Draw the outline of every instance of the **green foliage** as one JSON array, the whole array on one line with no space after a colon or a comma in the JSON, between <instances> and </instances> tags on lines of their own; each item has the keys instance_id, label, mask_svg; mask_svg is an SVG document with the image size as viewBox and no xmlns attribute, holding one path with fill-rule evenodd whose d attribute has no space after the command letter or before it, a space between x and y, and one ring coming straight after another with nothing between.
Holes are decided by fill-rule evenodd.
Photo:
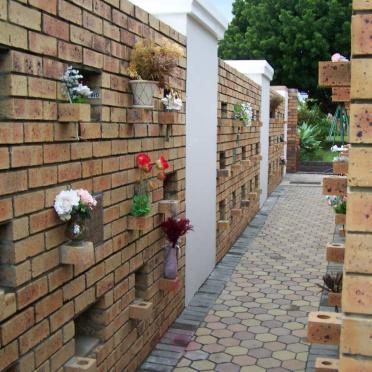
<instances>
[{"instance_id":1,"label":"green foliage","mask_svg":"<svg viewBox=\"0 0 372 372\"><path fill-rule=\"evenodd\" d=\"M284 84L307 91L313 97L324 98L326 94L324 90L320 92L317 87L318 61L329 60L333 53L338 52L345 56L350 55L350 40L351 0L235 0L233 7L234 18L225 34L224 40L220 41L219 54L223 59L266 59L275 68L274 84Z\"/></svg>"},{"instance_id":2,"label":"green foliage","mask_svg":"<svg viewBox=\"0 0 372 372\"><path fill-rule=\"evenodd\" d=\"M318 149L319 149L320 145L320 141L316 139L318 135L318 128L315 126L311 126L306 123L302 123L298 128L298 133L300 138L301 154L302 155L312 153Z\"/></svg>"},{"instance_id":3,"label":"green foliage","mask_svg":"<svg viewBox=\"0 0 372 372\"><path fill-rule=\"evenodd\" d=\"M341 201L340 203L335 205L334 208L335 213L338 214L346 214L346 201Z\"/></svg>"},{"instance_id":4,"label":"green foliage","mask_svg":"<svg viewBox=\"0 0 372 372\"><path fill-rule=\"evenodd\" d=\"M150 197L148 193L143 193L145 194L137 194L133 196L132 202L131 215L135 216L136 217L145 216L149 214L151 210L150 199Z\"/></svg>"}]
</instances>

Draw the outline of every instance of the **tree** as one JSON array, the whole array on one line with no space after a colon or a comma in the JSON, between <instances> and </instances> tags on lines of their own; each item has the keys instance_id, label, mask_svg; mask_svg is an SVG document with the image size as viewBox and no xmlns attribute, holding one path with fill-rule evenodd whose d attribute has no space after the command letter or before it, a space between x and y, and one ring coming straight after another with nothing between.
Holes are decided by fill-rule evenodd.
<instances>
[{"instance_id":1,"label":"tree","mask_svg":"<svg viewBox=\"0 0 372 372\"><path fill-rule=\"evenodd\" d=\"M234 17L225 34L224 39L220 42L219 53L222 59L266 59L275 68L274 84L283 84L306 91L313 97L318 97L322 102L329 93L317 88L318 66L318 61L329 60L333 53L339 52L345 56L350 56L351 0L235 0L233 7Z\"/></svg>"}]
</instances>

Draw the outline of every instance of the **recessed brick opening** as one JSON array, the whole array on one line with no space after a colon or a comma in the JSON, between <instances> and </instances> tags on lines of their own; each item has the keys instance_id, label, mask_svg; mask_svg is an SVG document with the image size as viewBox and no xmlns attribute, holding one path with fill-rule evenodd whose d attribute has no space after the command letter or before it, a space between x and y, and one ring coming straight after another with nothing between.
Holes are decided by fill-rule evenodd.
<instances>
[{"instance_id":1,"label":"recessed brick opening","mask_svg":"<svg viewBox=\"0 0 372 372\"><path fill-rule=\"evenodd\" d=\"M94 304L84 311L74 320L75 324L75 356L84 357L88 357L99 344L101 342L100 338L99 333L104 326L96 319L99 319L99 313L102 313L104 310L97 309Z\"/></svg>"},{"instance_id":2,"label":"recessed brick opening","mask_svg":"<svg viewBox=\"0 0 372 372\"><path fill-rule=\"evenodd\" d=\"M226 102L221 102L221 117L224 118L228 118L228 106Z\"/></svg>"},{"instance_id":3,"label":"recessed brick opening","mask_svg":"<svg viewBox=\"0 0 372 372\"><path fill-rule=\"evenodd\" d=\"M224 200L219 202L219 220L225 220L226 214L226 204Z\"/></svg>"},{"instance_id":4,"label":"recessed brick opening","mask_svg":"<svg viewBox=\"0 0 372 372\"><path fill-rule=\"evenodd\" d=\"M248 147L244 146L242 148L242 160L246 160L247 158L247 148Z\"/></svg>"},{"instance_id":5,"label":"recessed brick opening","mask_svg":"<svg viewBox=\"0 0 372 372\"><path fill-rule=\"evenodd\" d=\"M219 155L219 169L225 169L226 167L226 156L224 152L220 152Z\"/></svg>"},{"instance_id":6,"label":"recessed brick opening","mask_svg":"<svg viewBox=\"0 0 372 372\"><path fill-rule=\"evenodd\" d=\"M255 177L255 187L257 191L259 187L259 177L257 174Z\"/></svg>"},{"instance_id":7,"label":"recessed brick opening","mask_svg":"<svg viewBox=\"0 0 372 372\"><path fill-rule=\"evenodd\" d=\"M164 182L164 199L167 200L178 200L178 189L177 176L177 172L173 172L168 174Z\"/></svg>"},{"instance_id":8,"label":"recessed brick opening","mask_svg":"<svg viewBox=\"0 0 372 372\"><path fill-rule=\"evenodd\" d=\"M232 194L232 208L235 208L237 201L236 191L233 191Z\"/></svg>"},{"instance_id":9,"label":"recessed brick opening","mask_svg":"<svg viewBox=\"0 0 372 372\"><path fill-rule=\"evenodd\" d=\"M144 264L139 268L135 271L135 285L134 283L135 291L135 298L138 300L143 300L146 296L146 292L148 289L150 284L149 279L150 281L150 277L149 275L151 272L148 265Z\"/></svg>"},{"instance_id":10,"label":"recessed brick opening","mask_svg":"<svg viewBox=\"0 0 372 372\"><path fill-rule=\"evenodd\" d=\"M259 145L257 142L255 145L255 154L258 155L259 155L260 150Z\"/></svg>"},{"instance_id":11,"label":"recessed brick opening","mask_svg":"<svg viewBox=\"0 0 372 372\"><path fill-rule=\"evenodd\" d=\"M244 200L246 199L246 193L247 195L246 190L246 185L242 185L241 188L241 199Z\"/></svg>"}]
</instances>

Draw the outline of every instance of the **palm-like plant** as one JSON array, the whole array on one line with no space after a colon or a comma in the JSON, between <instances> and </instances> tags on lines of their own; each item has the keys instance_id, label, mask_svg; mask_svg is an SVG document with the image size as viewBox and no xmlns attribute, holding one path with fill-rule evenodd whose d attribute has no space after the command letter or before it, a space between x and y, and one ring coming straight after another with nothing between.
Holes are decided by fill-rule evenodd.
<instances>
[{"instance_id":1,"label":"palm-like plant","mask_svg":"<svg viewBox=\"0 0 372 372\"><path fill-rule=\"evenodd\" d=\"M320 141L316 140L318 133L318 127L316 126L311 126L306 123L302 123L298 128L298 133L300 138L301 152L306 153L311 153L320 148Z\"/></svg>"}]
</instances>

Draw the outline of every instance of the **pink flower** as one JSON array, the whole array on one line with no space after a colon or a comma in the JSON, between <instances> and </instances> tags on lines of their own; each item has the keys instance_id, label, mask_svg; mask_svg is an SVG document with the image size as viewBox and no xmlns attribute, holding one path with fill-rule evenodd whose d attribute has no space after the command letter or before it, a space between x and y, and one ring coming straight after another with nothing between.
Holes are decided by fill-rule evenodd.
<instances>
[{"instance_id":1,"label":"pink flower","mask_svg":"<svg viewBox=\"0 0 372 372\"><path fill-rule=\"evenodd\" d=\"M336 53L334 54L333 54L331 59L333 63L334 62L339 62L341 58L341 57L340 53Z\"/></svg>"},{"instance_id":2,"label":"pink flower","mask_svg":"<svg viewBox=\"0 0 372 372\"><path fill-rule=\"evenodd\" d=\"M88 206L92 209L97 205L97 201L96 200L88 191L83 189L78 189L77 192L80 198L81 203Z\"/></svg>"}]
</instances>

